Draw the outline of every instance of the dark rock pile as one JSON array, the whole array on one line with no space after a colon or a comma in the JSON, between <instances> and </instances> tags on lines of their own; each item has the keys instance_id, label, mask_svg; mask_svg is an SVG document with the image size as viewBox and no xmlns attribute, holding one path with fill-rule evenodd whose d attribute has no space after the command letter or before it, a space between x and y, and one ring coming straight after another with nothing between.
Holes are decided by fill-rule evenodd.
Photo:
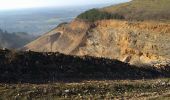
<instances>
[{"instance_id":1,"label":"dark rock pile","mask_svg":"<svg viewBox=\"0 0 170 100\"><path fill-rule=\"evenodd\" d=\"M102 58L96 58L88 56L81 57L66 55L58 53L41 53L29 51L25 52L20 51L18 52L7 50L0 50L0 82L16 83L20 82L37 83L55 82L58 81L72 81L91 80L95 80L116 79L135 79L152 78L165 77L169 77L170 68L168 66L163 69L159 69L159 70L153 67L145 67L147 66L142 67L130 66L129 64L121 62L117 60L113 60Z\"/></svg>"}]
</instances>

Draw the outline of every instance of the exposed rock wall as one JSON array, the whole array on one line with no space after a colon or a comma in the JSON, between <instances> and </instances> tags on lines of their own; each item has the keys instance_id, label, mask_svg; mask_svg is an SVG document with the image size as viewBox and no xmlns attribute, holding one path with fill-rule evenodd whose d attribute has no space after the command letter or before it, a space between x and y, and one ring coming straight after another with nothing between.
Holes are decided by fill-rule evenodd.
<instances>
[{"instance_id":1,"label":"exposed rock wall","mask_svg":"<svg viewBox=\"0 0 170 100\"><path fill-rule=\"evenodd\" d=\"M126 21L108 20L104 20L106 21L102 21L96 22L96 28L92 29L88 36L87 40L84 47L80 47L78 51L78 55L84 55L100 56L104 57L115 58L120 60L129 62L133 64L145 63L146 64L152 64L157 63L163 61L167 61L168 64L168 61L166 60L170 59L170 24L167 24L155 22L130 22Z\"/></svg>"},{"instance_id":2,"label":"exposed rock wall","mask_svg":"<svg viewBox=\"0 0 170 100\"><path fill-rule=\"evenodd\" d=\"M26 46L25 45L25 49L30 50L44 52L42 51L54 52L58 51L66 54L81 55L79 56L87 55L101 57L111 58L116 59L138 65L143 64L149 64L158 65L162 63L167 64L169 63L170 55L170 24L166 23L156 22L134 22L115 20L106 20L98 21L94 23L90 23L78 20L75 20L69 24L61 26L44 35Z\"/></svg>"}]
</instances>

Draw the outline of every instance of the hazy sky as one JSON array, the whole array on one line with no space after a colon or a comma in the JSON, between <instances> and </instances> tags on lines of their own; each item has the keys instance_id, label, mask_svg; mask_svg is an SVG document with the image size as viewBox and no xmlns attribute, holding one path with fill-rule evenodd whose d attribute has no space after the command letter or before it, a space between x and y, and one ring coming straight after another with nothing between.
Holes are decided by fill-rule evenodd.
<instances>
[{"instance_id":1,"label":"hazy sky","mask_svg":"<svg viewBox=\"0 0 170 100\"><path fill-rule=\"evenodd\" d=\"M82 5L95 4L110 3L116 3L128 1L130 0L0 0L0 10L15 9L24 8L28 8L43 7L48 7L53 6L57 7L64 6L71 6Z\"/></svg>"}]
</instances>

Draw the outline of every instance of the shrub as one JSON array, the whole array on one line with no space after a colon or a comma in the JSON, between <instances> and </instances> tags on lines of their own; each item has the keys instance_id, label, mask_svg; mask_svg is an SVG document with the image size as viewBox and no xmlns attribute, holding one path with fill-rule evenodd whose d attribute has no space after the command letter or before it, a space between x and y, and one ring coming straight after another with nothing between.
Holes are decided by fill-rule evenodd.
<instances>
[{"instance_id":1,"label":"shrub","mask_svg":"<svg viewBox=\"0 0 170 100\"><path fill-rule=\"evenodd\" d=\"M57 27L60 27L69 23L65 22L62 22L64 23L60 23Z\"/></svg>"},{"instance_id":2,"label":"shrub","mask_svg":"<svg viewBox=\"0 0 170 100\"><path fill-rule=\"evenodd\" d=\"M96 9L92 9L90 10L85 12L79 15L77 18L92 22L99 20L106 19L124 19L124 16L117 14L118 13L113 14L106 12L100 11Z\"/></svg>"}]
</instances>

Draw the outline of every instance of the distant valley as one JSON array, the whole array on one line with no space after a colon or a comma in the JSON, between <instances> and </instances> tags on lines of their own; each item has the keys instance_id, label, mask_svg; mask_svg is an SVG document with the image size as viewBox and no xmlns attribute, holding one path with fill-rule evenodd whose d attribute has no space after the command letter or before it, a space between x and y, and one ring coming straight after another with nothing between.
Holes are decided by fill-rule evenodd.
<instances>
[{"instance_id":1,"label":"distant valley","mask_svg":"<svg viewBox=\"0 0 170 100\"><path fill-rule=\"evenodd\" d=\"M81 6L75 7L69 7L53 8L55 7L47 8L37 8L17 10L7 11L0 11L0 48L18 49L22 47L28 43L32 41L37 37L38 37L54 28L59 24L65 22L69 22L74 19L77 15L91 8L97 7L98 8L108 5L111 5L109 4L100 4L96 5Z\"/></svg>"},{"instance_id":2,"label":"distant valley","mask_svg":"<svg viewBox=\"0 0 170 100\"><path fill-rule=\"evenodd\" d=\"M99 5L94 5L82 6L74 7L48 8L25 9L21 10L7 11L0 11L0 28L4 29L2 30L6 30L9 32L26 32L30 34L39 35L49 31L50 30L54 28L59 24L63 22L69 22L75 18L76 16L85 11L92 8L98 8L111 4L97 4Z\"/></svg>"}]
</instances>

